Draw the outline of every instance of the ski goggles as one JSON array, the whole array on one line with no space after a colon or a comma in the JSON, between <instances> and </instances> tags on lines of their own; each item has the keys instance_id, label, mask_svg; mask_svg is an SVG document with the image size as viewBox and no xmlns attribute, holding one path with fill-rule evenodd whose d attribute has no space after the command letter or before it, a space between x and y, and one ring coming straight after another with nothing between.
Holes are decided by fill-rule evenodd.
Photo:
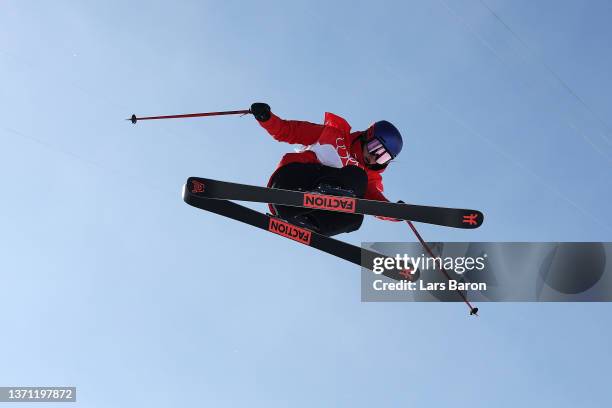
<instances>
[{"instance_id":1,"label":"ski goggles","mask_svg":"<svg viewBox=\"0 0 612 408\"><path fill-rule=\"evenodd\" d=\"M393 157L391 155L382 144L378 139L375 138L367 143L366 147L369 154L373 156L376 163L380 165L384 165L391 161Z\"/></svg>"}]
</instances>

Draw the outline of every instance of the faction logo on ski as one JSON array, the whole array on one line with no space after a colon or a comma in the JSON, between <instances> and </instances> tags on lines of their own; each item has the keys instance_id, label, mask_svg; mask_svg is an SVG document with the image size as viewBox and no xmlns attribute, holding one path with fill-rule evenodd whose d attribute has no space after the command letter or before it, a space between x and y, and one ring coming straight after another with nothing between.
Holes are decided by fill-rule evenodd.
<instances>
[{"instance_id":1,"label":"faction logo on ski","mask_svg":"<svg viewBox=\"0 0 612 408\"><path fill-rule=\"evenodd\" d=\"M476 213L472 213L474 214L471 214L463 216L463 223L465 224L472 225L476 225L479 223L477 222L478 214Z\"/></svg>"},{"instance_id":2,"label":"faction logo on ski","mask_svg":"<svg viewBox=\"0 0 612 408\"><path fill-rule=\"evenodd\" d=\"M349 197L344 197L305 193L304 196L303 206L305 207L330 210L343 212L354 213L356 206L356 199Z\"/></svg>"},{"instance_id":3,"label":"faction logo on ski","mask_svg":"<svg viewBox=\"0 0 612 408\"><path fill-rule=\"evenodd\" d=\"M192 180L192 193L200 193L204 191L204 183L194 180Z\"/></svg>"},{"instance_id":4,"label":"faction logo on ski","mask_svg":"<svg viewBox=\"0 0 612 408\"><path fill-rule=\"evenodd\" d=\"M312 234L309 230L298 227L294 225L274 218L270 218L269 226L268 229L269 231L304 244L310 245Z\"/></svg>"}]
</instances>

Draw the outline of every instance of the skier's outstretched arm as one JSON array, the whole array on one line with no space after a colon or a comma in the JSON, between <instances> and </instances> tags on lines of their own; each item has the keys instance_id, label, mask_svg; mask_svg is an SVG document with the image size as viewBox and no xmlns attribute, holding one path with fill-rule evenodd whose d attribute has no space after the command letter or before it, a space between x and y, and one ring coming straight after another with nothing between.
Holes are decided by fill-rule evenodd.
<instances>
[{"instance_id":1,"label":"skier's outstretched arm","mask_svg":"<svg viewBox=\"0 0 612 408\"><path fill-rule=\"evenodd\" d=\"M275 140L292 144L310 145L316 143L324 129L324 125L311 123L306 121L286 120L280 118L271 112L270 106L264 103L254 103L251 107L251 111L260 124Z\"/></svg>"}]
</instances>

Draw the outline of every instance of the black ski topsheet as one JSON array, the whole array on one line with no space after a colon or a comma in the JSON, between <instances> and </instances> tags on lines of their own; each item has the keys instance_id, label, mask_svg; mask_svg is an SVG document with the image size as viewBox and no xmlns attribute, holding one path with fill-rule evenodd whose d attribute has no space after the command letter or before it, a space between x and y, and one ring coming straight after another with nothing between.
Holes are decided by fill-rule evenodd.
<instances>
[{"instance_id":1,"label":"black ski topsheet","mask_svg":"<svg viewBox=\"0 0 612 408\"><path fill-rule=\"evenodd\" d=\"M478 228L483 222L484 216L480 211L467 209L460 209L386 202L380 201L320 194L255 186L221 181L206 178L190 177L187 182L187 189L192 196L204 198L258 202L321 209L336 211L388 217L464 229L471 229Z\"/></svg>"},{"instance_id":2,"label":"black ski topsheet","mask_svg":"<svg viewBox=\"0 0 612 408\"><path fill-rule=\"evenodd\" d=\"M183 198L186 203L197 208L211 212L269 231L346 260L357 265L373 270L374 258L390 258L388 256L347 243L291 224L279 218L265 214L226 200L208 198L193 192L193 186L189 181L183 189ZM383 275L395 280L409 280L414 281L419 278L419 270L411 274L404 270L386 270Z\"/></svg>"}]
</instances>

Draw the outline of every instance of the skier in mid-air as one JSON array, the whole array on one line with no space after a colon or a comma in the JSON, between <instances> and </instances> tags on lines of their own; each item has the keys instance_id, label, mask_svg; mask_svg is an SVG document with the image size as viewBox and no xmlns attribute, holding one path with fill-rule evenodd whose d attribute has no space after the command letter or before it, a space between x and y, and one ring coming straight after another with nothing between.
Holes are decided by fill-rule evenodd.
<instances>
[{"instance_id":1,"label":"skier in mid-air","mask_svg":"<svg viewBox=\"0 0 612 408\"><path fill-rule=\"evenodd\" d=\"M364 131L351 132L351 127L345 119L329 112L325 114L324 124L316 124L304 121L284 120L272 113L269 105L258 102L252 105L250 110L261 126L277 141L302 145L298 152L285 154L269 181L268 186L281 189L317 192L323 194L349 196L381 201L389 201L383 194L382 173L401 151L403 143L401 135L397 128L388 121L377 121ZM328 236L359 230L363 221L363 215L279 205L269 205L272 213L285 220ZM377 217L385 220L398 221L392 218Z\"/></svg>"},{"instance_id":2,"label":"skier in mid-air","mask_svg":"<svg viewBox=\"0 0 612 408\"><path fill-rule=\"evenodd\" d=\"M403 144L400 132L388 121L377 121L363 131L351 132L351 126L343 118L328 112L322 125L304 121L284 120L272 113L269 105L256 101L249 110L244 110L138 117L134 114L129 119L134 125L140 120L151 120L245 114L253 114L261 126L276 140L303 146L294 153L286 153L268 182L268 188L190 176L183 189L183 199L189 205L239 221L301 243L372 270L377 259L390 258L380 253L329 237L345 232L353 232L360 228L365 214L392 221L406 221L425 250L433 258L438 258L418 232L412 221L465 229L477 228L482 224L483 214L476 210L405 204L401 201L390 203L383 194L382 173L401 151ZM383 274L395 280L418 280L418 269L412 268L388 270ZM229 200L269 203L272 214L264 214ZM457 290L458 297L470 308L470 315L477 315L478 308L473 307L463 292ZM442 267L441 272L450 280L448 273Z\"/></svg>"},{"instance_id":3,"label":"skier in mid-air","mask_svg":"<svg viewBox=\"0 0 612 408\"><path fill-rule=\"evenodd\" d=\"M391 221L406 221L425 250L433 258L438 258L418 232L412 221L465 229L479 228L485 216L478 210L406 204L401 201L390 203L383 194L382 173L401 151L403 143L400 132L388 121L377 121L363 131L351 132L351 127L345 119L331 113L326 113L323 125L304 121L284 120L273 114L269 105L257 102L248 110L239 110L139 117L134 114L128 119L134 124L142 120L149 120L253 114L263 128L278 141L302 145L295 153L285 154L270 179L267 187L263 187L227 182L199 177L189 177L183 189L183 198L186 203L200 209L221 215L282 236L372 270L375 260L387 257L377 252L357 246L330 237L339 233L356 231L362 224L364 214ZM272 214L264 214L229 200L269 203ZM386 271L388 277L397 280L405 280L407 269ZM457 290L459 297L470 309L470 315L477 315L478 308L473 307L463 292ZM418 279L415 268L409 268L413 279ZM442 267L441 272L450 280L448 273Z\"/></svg>"}]
</instances>

